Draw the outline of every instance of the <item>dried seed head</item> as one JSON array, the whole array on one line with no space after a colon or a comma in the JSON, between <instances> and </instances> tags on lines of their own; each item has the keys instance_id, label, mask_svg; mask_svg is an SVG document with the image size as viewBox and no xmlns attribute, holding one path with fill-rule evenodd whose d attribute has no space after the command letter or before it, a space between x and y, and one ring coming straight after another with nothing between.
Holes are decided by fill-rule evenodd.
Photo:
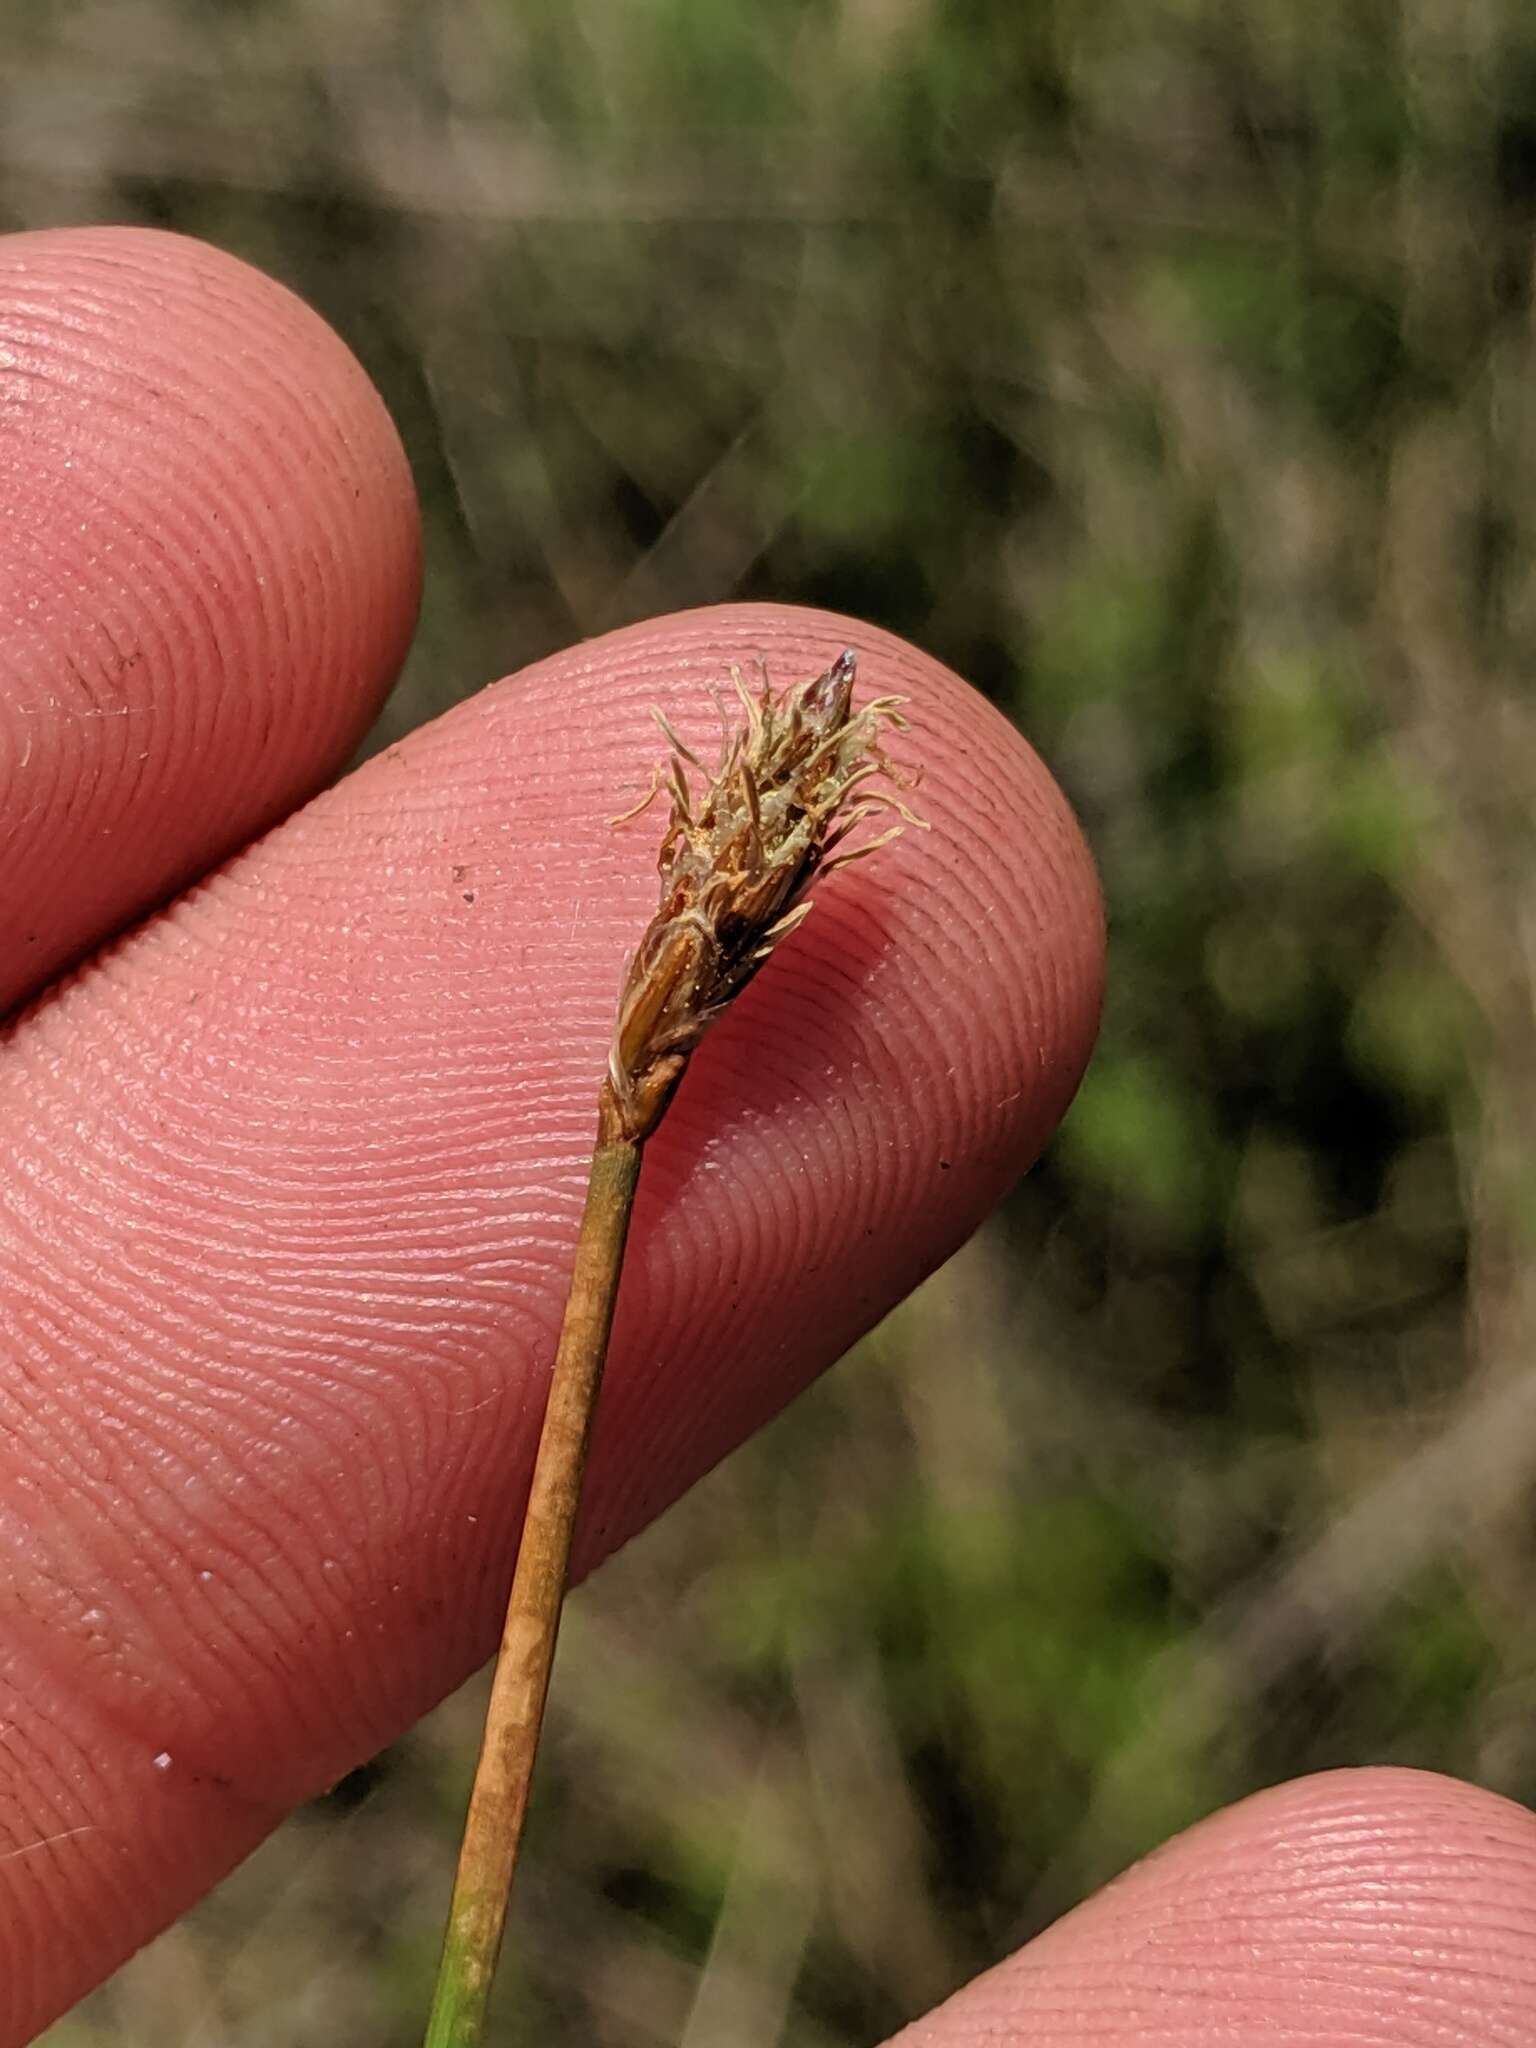
<instances>
[{"instance_id":1,"label":"dried seed head","mask_svg":"<svg viewBox=\"0 0 1536 2048\"><path fill-rule=\"evenodd\" d=\"M880 748L884 728L907 729L894 696L852 708L856 655L847 649L820 675L775 694L763 667L755 694L734 667L731 674L746 720L725 732L717 767L710 773L658 712L655 716L672 750L636 816L663 787L670 798L670 816L658 859L661 882L659 906L625 972L610 1062L605 1114L616 1118L618 1134L636 1140L650 1134L701 1035L812 907L804 892L812 879L888 843L907 823L924 826L891 789L870 786L876 779L907 786ZM853 828L880 812L895 812L898 822L854 848L844 844ZM697 793L687 777L690 764L706 779Z\"/></svg>"}]
</instances>

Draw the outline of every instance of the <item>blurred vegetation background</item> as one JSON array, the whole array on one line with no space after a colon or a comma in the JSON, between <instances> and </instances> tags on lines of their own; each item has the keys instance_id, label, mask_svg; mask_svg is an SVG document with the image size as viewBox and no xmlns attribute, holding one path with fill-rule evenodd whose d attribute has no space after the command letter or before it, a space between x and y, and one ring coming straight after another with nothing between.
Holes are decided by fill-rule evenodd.
<instances>
[{"instance_id":1,"label":"blurred vegetation background","mask_svg":"<svg viewBox=\"0 0 1536 2048\"><path fill-rule=\"evenodd\" d=\"M1443 1768L1536 1801L1536 1656L1531 1629L1536 1058L1536 553L1536 13L1515 0L661 0L493 0L436 10L407 0L12 0L0 97L0 224L139 220L201 233L279 275L326 313L379 380L407 440L426 511L430 592L419 641L381 742L533 655L647 612L742 594L830 603L911 636L994 695L1056 768L1097 847L1112 914L1112 986L1102 1048L1059 1143L983 1235L812 1394L583 1590L570 1615L500 2009L504 2043L844 2048L879 2040L1176 1827L1249 1789L1307 1769L1379 1759ZM475 1686L269 1844L221 1893L49 2036L50 2045L417 2042L481 1703Z\"/></svg>"}]
</instances>

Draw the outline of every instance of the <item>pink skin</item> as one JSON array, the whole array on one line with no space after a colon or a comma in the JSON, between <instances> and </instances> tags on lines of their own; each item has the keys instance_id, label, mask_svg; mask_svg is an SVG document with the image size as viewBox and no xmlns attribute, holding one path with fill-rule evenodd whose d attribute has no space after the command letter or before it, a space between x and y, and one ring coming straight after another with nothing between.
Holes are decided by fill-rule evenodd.
<instances>
[{"instance_id":1,"label":"pink skin","mask_svg":"<svg viewBox=\"0 0 1536 2048\"><path fill-rule=\"evenodd\" d=\"M489 1652L511 1561L623 954L654 903L655 814L611 831L661 750L649 705L707 748L727 662L763 654L781 680L858 647L861 693L906 693L931 827L829 880L813 915L702 1050L649 1157L578 1548L589 1569L788 1400L964 1237L1042 1146L1076 1086L1098 1020L1103 928L1092 867L1060 793L1012 728L939 664L857 621L755 605L682 614L586 644L489 689L325 795L23 1014L0 1054L0 1599L0 2048L25 2040L226 1871L291 1807L400 1732ZM0 349L18 316L126 370L76 396L74 483L142 656L110 677L116 716L86 716L62 683L99 660L105 585L70 572L66 482L43 462L0 360L0 477L52 537L1 586L0 626L28 659L0 666L0 781L10 777L0 869L0 975L15 994L315 784L369 716L415 610L415 525L392 431L340 345L275 287L197 244L115 230L0 242ZM1530 2041L1536 1820L1482 1792L1410 1773L1359 1772L1268 1793L1184 1837L909 2033L917 2043ZM173 479L174 571L155 572L141 466L153 454ZM219 393L195 306L237 302Z\"/></svg>"},{"instance_id":2,"label":"pink skin","mask_svg":"<svg viewBox=\"0 0 1536 2048\"><path fill-rule=\"evenodd\" d=\"M418 520L405 456L375 390L333 332L299 300L244 264L182 237L106 229L0 237L0 514L0 1013L84 950L280 818L342 765L391 684L411 634L420 579Z\"/></svg>"},{"instance_id":3,"label":"pink skin","mask_svg":"<svg viewBox=\"0 0 1536 2048\"><path fill-rule=\"evenodd\" d=\"M1263 1792L1187 1831L897 2037L889 2048L1039 2048L1447 2048L1528 2048L1536 2038L1536 1818L1512 1802L1432 1773L1380 1768L1331 1772Z\"/></svg>"}]
</instances>

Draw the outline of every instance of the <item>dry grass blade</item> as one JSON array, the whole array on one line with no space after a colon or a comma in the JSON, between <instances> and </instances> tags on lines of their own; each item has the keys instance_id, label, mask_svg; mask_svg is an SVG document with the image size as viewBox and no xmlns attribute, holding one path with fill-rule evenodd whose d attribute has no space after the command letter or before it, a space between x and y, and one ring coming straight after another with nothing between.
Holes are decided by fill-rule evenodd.
<instances>
[{"instance_id":1,"label":"dry grass blade","mask_svg":"<svg viewBox=\"0 0 1536 2048\"><path fill-rule=\"evenodd\" d=\"M713 774L657 712L672 755L634 816L666 788L671 810L659 857L659 906L625 971L608 1071L598 1091L598 1130L576 1255L463 1841L428 2036L428 2048L478 2048L524 1819L558 1627L587 1447L612 1321L643 1142L654 1130L694 1048L714 1021L812 907L806 892L813 878L871 851L918 819L881 779L904 786L880 745L886 728L906 729L895 697L852 708L857 657L847 649L820 675L775 694L763 669L756 693L732 670L745 722L725 732ZM854 847L846 842L861 821L893 812L897 822ZM706 780L695 793L689 767Z\"/></svg>"}]
</instances>

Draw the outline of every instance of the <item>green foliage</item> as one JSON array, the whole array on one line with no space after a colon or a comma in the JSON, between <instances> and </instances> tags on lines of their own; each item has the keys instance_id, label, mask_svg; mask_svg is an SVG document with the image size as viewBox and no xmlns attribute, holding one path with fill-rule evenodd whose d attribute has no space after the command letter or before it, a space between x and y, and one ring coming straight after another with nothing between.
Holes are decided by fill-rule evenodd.
<instances>
[{"instance_id":1,"label":"green foliage","mask_svg":"<svg viewBox=\"0 0 1536 2048\"><path fill-rule=\"evenodd\" d=\"M1095 1064L1084 1083L1063 1134L1062 1149L1066 1164L1083 1178L1097 1180L1106 1199L1138 1204L1148 1219L1188 1240L1197 1240L1209 1224L1218 1189L1213 1184L1213 1151L1208 1109L1173 1068L1152 1060L1107 1052Z\"/></svg>"},{"instance_id":2,"label":"green foliage","mask_svg":"<svg viewBox=\"0 0 1536 2048\"><path fill-rule=\"evenodd\" d=\"M1223 354L1277 409L1301 408L1315 426L1366 441L1371 431L1375 408L1389 398L1402 365L1401 339L1392 307L1356 283L1308 270L1306 252L1213 241L1184 249L1163 273L1171 311L1192 337Z\"/></svg>"}]
</instances>

